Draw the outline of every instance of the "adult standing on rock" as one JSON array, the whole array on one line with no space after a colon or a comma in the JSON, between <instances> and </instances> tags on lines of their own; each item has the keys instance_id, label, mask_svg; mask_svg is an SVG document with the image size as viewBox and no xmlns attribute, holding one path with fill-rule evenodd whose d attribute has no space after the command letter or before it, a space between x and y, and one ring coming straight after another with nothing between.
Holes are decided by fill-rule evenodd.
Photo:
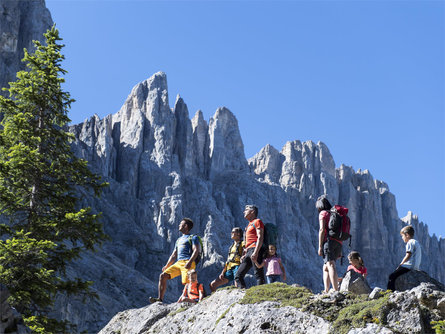
<instances>
[{"instance_id":1,"label":"adult standing on rock","mask_svg":"<svg viewBox=\"0 0 445 334\"><path fill-rule=\"evenodd\" d=\"M181 275L182 280L182 285L188 283L188 271L196 268L195 260L199 253L199 247L200 245L198 237L190 235L190 231L193 227L193 221L188 218L183 218L179 225L179 230L183 235L177 239L174 249L166 265L162 269L162 273L160 274L158 288L158 298L150 297L149 302L153 303L158 301L162 302L167 286L167 281Z\"/></svg>"},{"instance_id":2,"label":"adult standing on rock","mask_svg":"<svg viewBox=\"0 0 445 334\"><path fill-rule=\"evenodd\" d=\"M331 283L334 290L338 290L338 278L335 261L341 256L342 250L342 242L329 236L328 235L328 227L330 216L330 211L332 207L325 195L318 197L316 204L316 208L319 213L319 242L318 255L323 257L324 262L323 269L323 274L324 292L328 293Z\"/></svg>"},{"instance_id":3,"label":"adult standing on rock","mask_svg":"<svg viewBox=\"0 0 445 334\"><path fill-rule=\"evenodd\" d=\"M264 223L258 218L258 208L253 205L246 205L244 212L244 218L250 222L247 224L244 240L245 246L241 263L235 277L236 286L242 288L246 288L244 278L248 271L254 266L254 271L258 286L259 285L264 284L264 272L263 268L258 268L254 265L254 261L261 263L263 259L263 254L262 247L264 239Z\"/></svg>"}]
</instances>

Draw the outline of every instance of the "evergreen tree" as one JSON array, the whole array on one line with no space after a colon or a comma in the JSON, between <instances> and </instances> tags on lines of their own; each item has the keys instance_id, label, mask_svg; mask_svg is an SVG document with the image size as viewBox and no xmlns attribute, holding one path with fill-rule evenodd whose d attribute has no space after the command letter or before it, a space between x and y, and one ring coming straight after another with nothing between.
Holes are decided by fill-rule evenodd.
<instances>
[{"instance_id":1,"label":"evergreen tree","mask_svg":"<svg viewBox=\"0 0 445 334\"><path fill-rule=\"evenodd\" d=\"M25 50L24 60L29 71L17 72L17 81L10 83L8 98L0 96L0 111L3 115L0 132L0 212L4 224L0 224L0 283L6 286L11 294L9 301L23 315L25 324L37 333L66 333L70 325L66 322L49 319L48 314L58 293L96 296L88 289L92 283L78 278L67 278L66 267L69 262L79 258L83 250L94 250L96 245L106 239L98 216L88 207L79 208L82 194L93 191L98 197L105 183L88 169L86 161L78 158L73 154L70 145L74 136L66 130L70 120L67 114L73 100L68 92L61 90L66 72L60 65L64 57L60 52L64 45L58 44L61 39L54 25L45 35L45 44L35 41L36 51L31 55Z\"/></svg>"}]
</instances>

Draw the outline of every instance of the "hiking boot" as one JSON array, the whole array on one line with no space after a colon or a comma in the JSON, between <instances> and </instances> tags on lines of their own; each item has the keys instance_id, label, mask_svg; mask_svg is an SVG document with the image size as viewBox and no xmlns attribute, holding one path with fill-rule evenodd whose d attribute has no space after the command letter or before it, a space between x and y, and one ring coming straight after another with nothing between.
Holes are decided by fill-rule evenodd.
<instances>
[{"instance_id":1,"label":"hiking boot","mask_svg":"<svg viewBox=\"0 0 445 334\"><path fill-rule=\"evenodd\" d=\"M150 296L149 301L151 304L158 302L162 302L163 301L159 298L155 297L151 297Z\"/></svg>"}]
</instances>

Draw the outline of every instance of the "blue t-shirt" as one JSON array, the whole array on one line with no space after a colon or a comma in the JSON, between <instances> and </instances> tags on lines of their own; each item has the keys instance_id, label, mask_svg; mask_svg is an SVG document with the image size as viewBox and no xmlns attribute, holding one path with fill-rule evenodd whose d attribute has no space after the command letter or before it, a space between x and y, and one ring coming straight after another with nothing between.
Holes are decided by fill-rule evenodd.
<instances>
[{"instance_id":1,"label":"blue t-shirt","mask_svg":"<svg viewBox=\"0 0 445 334\"><path fill-rule=\"evenodd\" d=\"M177 260L189 260L191 257L193 252L192 245L190 241L190 236L192 239L192 243L199 247L199 240L197 236L195 234L194 236L188 235L183 235L177 239L175 247L177 248Z\"/></svg>"},{"instance_id":2,"label":"blue t-shirt","mask_svg":"<svg viewBox=\"0 0 445 334\"><path fill-rule=\"evenodd\" d=\"M421 261L421 248L420 243L416 240L414 239L410 239L406 244L406 252L410 252L411 256L408 261L401 266L410 269L419 270L420 265Z\"/></svg>"}]
</instances>

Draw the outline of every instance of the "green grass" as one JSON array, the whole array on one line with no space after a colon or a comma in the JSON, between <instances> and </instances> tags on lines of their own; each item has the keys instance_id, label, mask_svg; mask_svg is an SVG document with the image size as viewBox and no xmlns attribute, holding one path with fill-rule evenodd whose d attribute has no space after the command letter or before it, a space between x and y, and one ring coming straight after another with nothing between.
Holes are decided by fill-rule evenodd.
<instances>
[{"instance_id":1,"label":"green grass","mask_svg":"<svg viewBox=\"0 0 445 334\"><path fill-rule=\"evenodd\" d=\"M222 321L223 317L224 319L226 315L230 310L236 303L236 302L232 304L221 314L221 316L216 320L215 324L215 328L217 326L221 319Z\"/></svg>"},{"instance_id":2,"label":"green grass","mask_svg":"<svg viewBox=\"0 0 445 334\"><path fill-rule=\"evenodd\" d=\"M169 313L168 316L173 316L184 311L188 309L187 307L181 307Z\"/></svg>"},{"instance_id":3,"label":"green grass","mask_svg":"<svg viewBox=\"0 0 445 334\"><path fill-rule=\"evenodd\" d=\"M431 321L432 329L434 329L436 334L445 334L445 320L440 320L438 321Z\"/></svg>"},{"instance_id":4,"label":"green grass","mask_svg":"<svg viewBox=\"0 0 445 334\"><path fill-rule=\"evenodd\" d=\"M344 299L333 302L328 302L323 298L317 297L308 289L304 287L300 287L290 286L283 283L273 283L275 284L262 285L253 287L247 290L240 304L251 304L272 301L279 303L279 307L290 306L298 308L304 311L323 318L332 323L333 328L332 332L341 334L346 333L352 328L365 327L367 323L375 323L381 325L386 324L386 317L390 307L389 300L389 293L385 293L381 298L374 300L369 300L368 296L349 294L345 295Z\"/></svg>"},{"instance_id":5,"label":"green grass","mask_svg":"<svg viewBox=\"0 0 445 334\"><path fill-rule=\"evenodd\" d=\"M300 287L290 286L283 283L274 283L272 284L268 284L255 286L247 290L244 297L239 303L242 304L249 304L260 303L266 301L274 301L279 302L281 307L288 306L292 306L300 309L314 294L308 289L304 287Z\"/></svg>"},{"instance_id":6,"label":"green grass","mask_svg":"<svg viewBox=\"0 0 445 334\"><path fill-rule=\"evenodd\" d=\"M333 333L348 333L351 328L365 327L367 323L375 323L379 325L386 325L386 318L390 307L389 300L389 295L387 295L375 300L361 300L357 297L356 303L352 303L339 311L337 319L333 323Z\"/></svg>"}]
</instances>

